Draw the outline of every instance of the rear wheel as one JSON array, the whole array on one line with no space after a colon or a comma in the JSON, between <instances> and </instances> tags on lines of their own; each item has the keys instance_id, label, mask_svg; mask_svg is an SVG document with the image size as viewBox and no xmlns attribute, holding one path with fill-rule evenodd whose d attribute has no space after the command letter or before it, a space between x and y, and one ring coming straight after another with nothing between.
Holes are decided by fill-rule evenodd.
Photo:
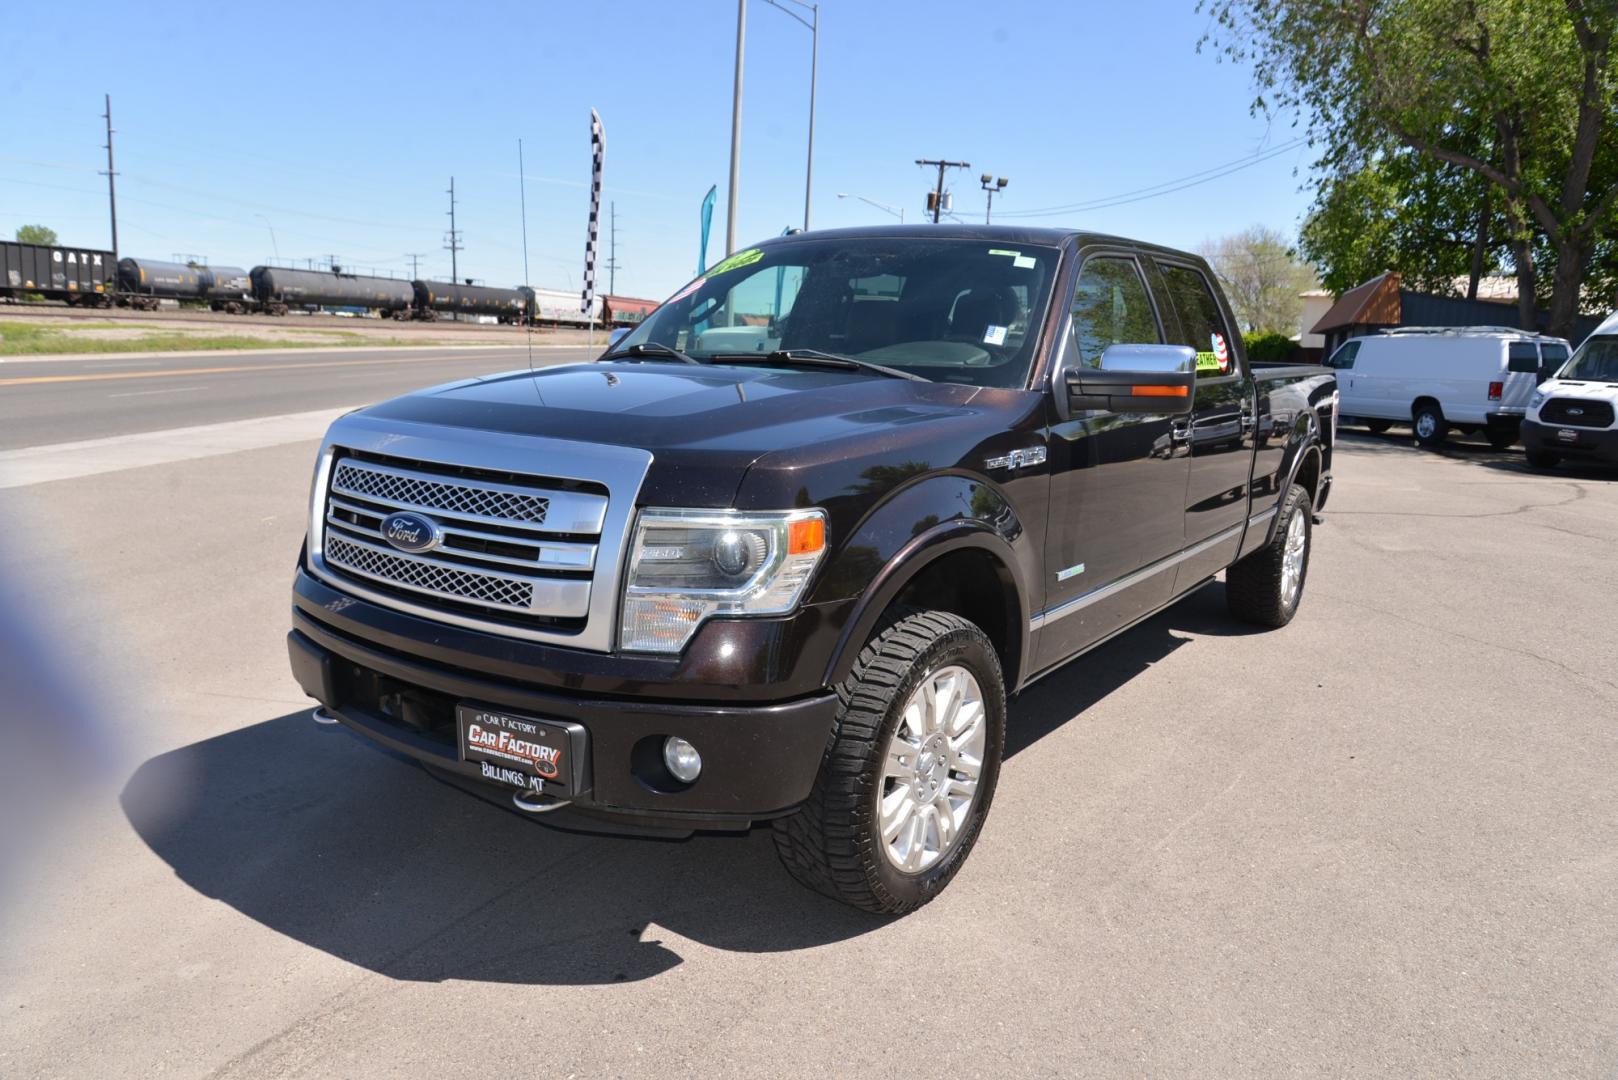
<instances>
[{"instance_id":1,"label":"rear wheel","mask_svg":"<svg viewBox=\"0 0 1618 1080\"><path fill-rule=\"evenodd\" d=\"M787 870L801 883L839 901L878 914L903 914L928 902L947 886L972 849L992 801L1003 747L1006 705L1001 668L991 642L976 625L952 613L929 611L908 615L879 633L861 653L849 678L837 688L841 707L811 796L798 812L773 824L777 851Z\"/></svg>"},{"instance_id":2,"label":"rear wheel","mask_svg":"<svg viewBox=\"0 0 1618 1080\"><path fill-rule=\"evenodd\" d=\"M1364 423L1367 429L1373 433L1378 434L1382 434L1388 431L1392 425L1392 421L1384 419L1366 419Z\"/></svg>"},{"instance_id":3,"label":"rear wheel","mask_svg":"<svg viewBox=\"0 0 1618 1080\"><path fill-rule=\"evenodd\" d=\"M1433 403L1425 403L1416 408L1413 415L1413 426L1417 442L1426 447L1437 447L1444 442L1448 434L1449 426L1439 406Z\"/></svg>"},{"instance_id":4,"label":"rear wheel","mask_svg":"<svg viewBox=\"0 0 1618 1080\"><path fill-rule=\"evenodd\" d=\"M1274 535L1268 544L1232 565L1227 572L1226 588L1227 606L1232 615L1243 621L1272 628L1284 627L1297 612L1306 578L1312 541L1312 498L1302 486L1293 484L1283 499Z\"/></svg>"},{"instance_id":5,"label":"rear wheel","mask_svg":"<svg viewBox=\"0 0 1618 1080\"><path fill-rule=\"evenodd\" d=\"M1532 467L1538 469L1552 469L1560 463L1559 455L1543 450L1528 449L1525 456L1528 464Z\"/></svg>"}]
</instances>

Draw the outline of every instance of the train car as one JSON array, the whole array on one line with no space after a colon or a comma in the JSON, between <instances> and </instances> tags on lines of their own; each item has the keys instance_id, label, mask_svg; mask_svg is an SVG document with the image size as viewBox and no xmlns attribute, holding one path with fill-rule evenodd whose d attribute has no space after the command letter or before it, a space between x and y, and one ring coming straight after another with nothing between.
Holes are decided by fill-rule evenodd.
<instances>
[{"instance_id":1,"label":"train car","mask_svg":"<svg viewBox=\"0 0 1618 1080\"><path fill-rule=\"evenodd\" d=\"M604 323L614 326L634 326L644 320L659 305L658 301L610 295L604 297L602 309Z\"/></svg>"},{"instance_id":2,"label":"train car","mask_svg":"<svg viewBox=\"0 0 1618 1080\"><path fill-rule=\"evenodd\" d=\"M453 312L468 315L482 315L493 316L503 323L520 323L526 318L529 302L527 295L522 290L458 284L447 282L417 280L412 282L416 317L431 320L441 313Z\"/></svg>"},{"instance_id":3,"label":"train car","mask_svg":"<svg viewBox=\"0 0 1618 1080\"><path fill-rule=\"evenodd\" d=\"M201 272L204 276L204 295L213 310L237 315L254 309L257 305L253 295L253 286L248 270L234 267L206 267Z\"/></svg>"},{"instance_id":4,"label":"train car","mask_svg":"<svg viewBox=\"0 0 1618 1080\"><path fill-rule=\"evenodd\" d=\"M401 279L350 274L339 271L318 271L259 266L250 271L254 297L269 314L284 315L294 307L353 307L373 310L399 318L408 318L415 298L412 282Z\"/></svg>"},{"instance_id":5,"label":"train car","mask_svg":"<svg viewBox=\"0 0 1618 1080\"><path fill-rule=\"evenodd\" d=\"M69 304L107 306L117 285L115 260L112 251L0 241L0 296L19 298L35 294L51 299L66 300Z\"/></svg>"},{"instance_id":6,"label":"train car","mask_svg":"<svg viewBox=\"0 0 1618 1080\"><path fill-rule=\"evenodd\" d=\"M155 310L160 299L187 300L200 300L205 295L204 271L190 265L147 259L123 258L118 263L119 302L143 309Z\"/></svg>"},{"instance_id":7,"label":"train car","mask_svg":"<svg viewBox=\"0 0 1618 1080\"><path fill-rule=\"evenodd\" d=\"M585 326L590 323L592 312L581 309L581 293L577 291L523 287L520 290L529 300L529 318L536 323L571 326ZM598 294L592 303L594 322L598 325L602 323L602 296Z\"/></svg>"}]
</instances>

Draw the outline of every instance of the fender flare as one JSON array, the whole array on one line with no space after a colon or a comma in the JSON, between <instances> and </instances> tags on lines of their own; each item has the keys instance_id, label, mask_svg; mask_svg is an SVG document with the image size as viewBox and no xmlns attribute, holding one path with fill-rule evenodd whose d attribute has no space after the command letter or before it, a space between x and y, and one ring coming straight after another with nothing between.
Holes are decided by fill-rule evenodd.
<instances>
[{"instance_id":1,"label":"fender flare","mask_svg":"<svg viewBox=\"0 0 1618 1080\"><path fill-rule=\"evenodd\" d=\"M1292 460L1286 472L1286 481L1278 490L1276 507L1279 508L1304 465L1311 455L1318 457L1324 469L1324 456L1313 412L1305 411L1302 420L1295 430L1301 429L1302 435L1292 441ZM1266 527L1264 541L1260 548L1272 542L1279 523L1279 513L1272 516ZM1311 499L1319 492L1311 492Z\"/></svg>"},{"instance_id":2,"label":"fender flare","mask_svg":"<svg viewBox=\"0 0 1618 1080\"><path fill-rule=\"evenodd\" d=\"M1020 685L1030 648L1029 607L1025 586L1015 571L1016 557L1011 545L986 522L963 518L943 522L911 538L883 567L860 596L833 649L824 677L824 685L835 686L848 677L858 656L891 604L914 578L937 560L961 551L974 550L987 553L1006 592L1009 609L1009 645L1015 646L1018 670L1005 672L1008 693Z\"/></svg>"}]
</instances>

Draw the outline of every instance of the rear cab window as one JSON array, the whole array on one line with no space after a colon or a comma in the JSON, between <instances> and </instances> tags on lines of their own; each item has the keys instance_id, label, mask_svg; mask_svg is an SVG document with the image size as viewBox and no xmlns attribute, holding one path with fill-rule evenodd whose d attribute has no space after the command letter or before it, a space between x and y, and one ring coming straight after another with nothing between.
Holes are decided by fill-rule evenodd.
<instances>
[{"instance_id":1,"label":"rear cab window","mask_svg":"<svg viewBox=\"0 0 1618 1080\"><path fill-rule=\"evenodd\" d=\"M1196 352L1196 370L1199 380L1212 379L1238 374L1240 370L1227 323L1209 282L1200 270L1187 266L1159 261L1157 265L1168 300L1177 317L1178 328L1169 334L1169 343L1188 346Z\"/></svg>"}]
</instances>

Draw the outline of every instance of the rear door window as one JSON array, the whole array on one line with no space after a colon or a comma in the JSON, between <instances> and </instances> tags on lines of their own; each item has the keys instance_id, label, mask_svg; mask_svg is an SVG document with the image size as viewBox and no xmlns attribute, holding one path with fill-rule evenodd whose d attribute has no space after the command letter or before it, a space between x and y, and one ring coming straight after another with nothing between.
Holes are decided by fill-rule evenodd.
<instances>
[{"instance_id":1,"label":"rear door window","mask_svg":"<svg viewBox=\"0 0 1618 1080\"><path fill-rule=\"evenodd\" d=\"M1197 354L1196 368L1199 379L1218 378L1238 373L1230 332L1208 280L1199 270L1190 267L1160 262L1158 268L1177 318L1178 330L1170 333L1170 343L1190 346Z\"/></svg>"},{"instance_id":2,"label":"rear door window","mask_svg":"<svg viewBox=\"0 0 1618 1080\"><path fill-rule=\"evenodd\" d=\"M1508 359L1508 370L1512 372L1525 373L1537 373L1541 362L1539 348L1532 342L1513 342L1509 344Z\"/></svg>"}]
</instances>

